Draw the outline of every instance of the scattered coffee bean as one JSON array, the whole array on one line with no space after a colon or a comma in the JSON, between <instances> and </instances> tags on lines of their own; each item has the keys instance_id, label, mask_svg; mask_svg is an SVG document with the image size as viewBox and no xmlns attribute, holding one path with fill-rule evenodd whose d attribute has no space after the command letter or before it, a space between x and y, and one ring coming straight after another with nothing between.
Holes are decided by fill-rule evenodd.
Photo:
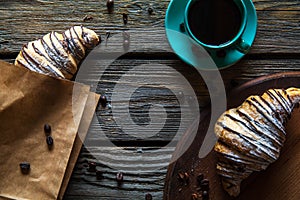
<instances>
[{"instance_id":1,"label":"scattered coffee bean","mask_svg":"<svg viewBox=\"0 0 300 200\"><path fill-rule=\"evenodd\" d=\"M209 195L208 190L207 192L206 190L202 192L202 199L204 200L208 200L209 199Z\"/></svg>"},{"instance_id":2,"label":"scattered coffee bean","mask_svg":"<svg viewBox=\"0 0 300 200\"><path fill-rule=\"evenodd\" d=\"M22 162L18 165L20 165L21 172L24 174L28 174L30 171L30 163L28 162Z\"/></svg>"},{"instance_id":3,"label":"scattered coffee bean","mask_svg":"<svg viewBox=\"0 0 300 200\"><path fill-rule=\"evenodd\" d=\"M101 95L99 101L102 107L106 107L107 103L107 97L105 95Z\"/></svg>"},{"instance_id":4,"label":"scattered coffee bean","mask_svg":"<svg viewBox=\"0 0 300 200\"><path fill-rule=\"evenodd\" d=\"M103 174L102 171L98 170L96 170L96 178L98 179L102 179L103 178Z\"/></svg>"},{"instance_id":5,"label":"scattered coffee bean","mask_svg":"<svg viewBox=\"0 0 300 200\"><path fill-rule=\"evenodd\" d=\"M109 38L111 33L108 31L106 33L106 40Z\"/></svg>"},{"instance_id":6,"label":"scattered coffee bean","mask_svg":"<svg viewBox=\"0 0 300 200\"><path fill-rule=\"evenodd\" d=\"M189 181L189 175L186 171L184 174L184 185L188 185Z\"/></svg>"},{"instance_id":7,"label":"scattered coffee bean","mask_svg":"<svg viewBox=\"0 0 300 200\"><path fill-rule=\"evenodd\" d=\"M89 166L88 171L93 172L97 171L96 170L96 166L98 165L94 162L89 162L88 165Z\"/></svg>"},{"instance_id":8,"label":"scattered coffee bean","mask_svg":"<svg viewBox=\"0 0 300 200\"><path fill-rule=\"evenodd\" d=\"M107 8L109 11L113 9L114 5L114 0L107 0L107 3L106 4Z\"/></svg>"},{"instance_id":9,"label":"scattered coffee bean","mask_svg":"<svg viewBox=\"0 0 300 200\"><path fill-rule=\"evenodd\" d=\"M204 178L204 176L201 172L197 177L197 181L200 185L201 183Z\"/></svg>"},{"instance_id":10,"label":"scattered coffee bean","mask_svg":"<svg viewBox=\"0 0 300 200\"><path fill-rule=\"evenodd\" d=\"M51 134L51 126L49 124L45 124L44 127L44 131L46 135L47 136Z\"/></svg>"},{"instance_id":11,"label":"scattered coffee bean","mask_svg":"<svg viewBox=\"0 0 300 200\"><path fill-rule=\"evenodd\" d=\"M128 14L124 13L123 14L123 23L126 25L128 22Z\"/></svg>"},{"instance_id":12,"label":"scattered coffee bean","mask_svg":"<svg viewBox=\"0 0 300 200\"><path fill-rule=\"evenodd\" d=\"M53 139L50 135L46 137L46 142L48 146L49 149L51 149L53 145L54 141L53 143Z\"/></svg>"},{"instance_id":13,"label":"scattered coffee bean","mask_svg":"<svg viewBox=\"0 0 300 200\"><path fill-rule=\"evenodd\" d=\"M152 7L148 7L148 14L150 14L150 16L153 12L153 8Z\"/></svg>"},{"instance_id":14,"label":"scattered coffee bean","mask_svg":"<svg viewBox=\"0 0 300 200\"><path fill-rule=\"evenodd\" d=\"M121 183L123 180L123 173L122 172L118 172L116 175L116 179L118 183Z\"/></svg>"},{"instance_id":15,"label":"scattered coffee bean","mask_svg":"<svg viewBox=\"0 0 300 200\"><path fill-rule=\"evenodd\" d=\"M193 200L197 200L198 199L198 195L195 193L193 193L191 199Z\"/></svg>"},{"instance_id":16,"label":"scattered coffee bean","mask_svg":"<svg viewBox=\"0 0 300 200\"><path fill-rule=\"evenodd\" d=\"M149 193L148 192L145 196L145 200L152 200L152 195Z\"/></svg>"},{"instance_id":17,"label":"scattered coffee bean","mask_svg":"<svg viewBox=\"0 0 300 200\"><path fill-rule=\"evenodd\" d=\"M184 173L179 172L178 175L178 179L181 181L185 180L184 179Z\"/></svg>"},{"instance_id":18,"label":"scattered coffee bean","mask_svg":"<svg viewBox=\"0 0 300 200\"><path fill-rule=\"evenodd\" d=\"M207 191L209 190L209 181L207 179L203 179L200 184L201 187L204 192L204 190Z\"/></svg>"}]
</instances>

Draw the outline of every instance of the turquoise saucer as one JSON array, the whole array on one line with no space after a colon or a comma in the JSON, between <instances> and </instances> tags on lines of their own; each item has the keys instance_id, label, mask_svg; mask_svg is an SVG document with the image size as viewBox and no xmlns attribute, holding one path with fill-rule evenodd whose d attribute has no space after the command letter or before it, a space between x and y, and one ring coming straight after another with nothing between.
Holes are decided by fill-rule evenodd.
<instances>
[{"instance_id":1,"label":"turquoise saucer","mask_svg":"<svg viewBox=\"0 0 300 200\"><path fill-rule=\"evenodd\" d=\"M184 14L186 6L189 0L171 0L166 13L165 23L166 33L169 42L171 47L176 54L185 62L195 67L202 69L211 69L215 68L220 69L228 67L234 64L240 60L248 52L242 53L234 48L227 48L225 56L218 56L213 54L209 54L203 47L198 45L189 35L187 32L182 29L181 25L184 21ZM247 23L244 31L241 37L248 45L252 46L256 35L257 25L257 17L255 8L251 0L243 0L247 10ZM195 51L196 47L198 50Z\"/></svg>"}]
</instances>

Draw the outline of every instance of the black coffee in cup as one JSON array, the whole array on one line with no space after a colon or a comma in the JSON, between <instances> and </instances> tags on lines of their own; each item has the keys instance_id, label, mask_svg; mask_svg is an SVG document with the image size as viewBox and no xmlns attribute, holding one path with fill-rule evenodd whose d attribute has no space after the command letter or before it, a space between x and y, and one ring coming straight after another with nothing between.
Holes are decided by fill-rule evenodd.
<instances>
[{"instance_id":1,"label":"black coffee in cup","mask_svg":"<svg viewBox=\"0 0 300 200\"><path fill-rule=\"evenodd\" d=\"M194 36L200 41L205 44L210 45L220 45L228 42L232 40L238 33L240 29L242 21L242 17L241 12L239 8L236 3L232 0L196 0L191 6L188 13L188 23L191 31Z\"/></svg>"}]
</instances>

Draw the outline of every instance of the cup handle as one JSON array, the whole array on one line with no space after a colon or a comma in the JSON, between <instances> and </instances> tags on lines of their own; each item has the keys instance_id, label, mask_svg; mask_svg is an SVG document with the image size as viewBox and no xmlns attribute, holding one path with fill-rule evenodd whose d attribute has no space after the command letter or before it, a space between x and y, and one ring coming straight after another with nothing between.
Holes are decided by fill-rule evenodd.
<instances>
[{"instance_id":1,"label":"cup handle","mask_svg":"<svg viewBox=\"0 0 300 200\"><path fill-rule=\"evenodd\" d=\"M241 39L240 40L237 44L236 47L238 51L244 54L247 54L248 53L250 49L250 45L245 42L245 40Z\"/></svg>"}]
</instances>

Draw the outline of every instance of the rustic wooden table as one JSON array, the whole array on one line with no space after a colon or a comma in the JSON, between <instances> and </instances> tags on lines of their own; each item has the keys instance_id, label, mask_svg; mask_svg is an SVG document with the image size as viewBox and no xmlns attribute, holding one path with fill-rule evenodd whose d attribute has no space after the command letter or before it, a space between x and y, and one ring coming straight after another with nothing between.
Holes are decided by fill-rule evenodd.
<instances>
[{"instance_id":1,"label":"rustic wooden table","mask_svg":"<svg viewBox=\"0 0 300 200\"><path fill-rule=\"evenodd\" d=\"M119 87L127 84L125 80L120 78L136 65L156 63L170 66L190 80L199 99L201 107L207 105L208 93L204 83L199 76L194 76L194 70L180 60L171 52L164 34L164 17L169 1L165 0L142 1L136 0L115 0L113 14L107 11L105 0L66 1L56 0L1 0L0 5L0 58L12 63L24 43L40 37L45 34L52 31L62 32L71 26L81 24L94 30L104 38L107 31L111 32L111 39L126 30L132 35L137 35L143 30L148 34L140 34L140 38L134 38L141 43L141 50L136 51L117 59L111 66L110 70L105 71L106 78L100 80L92 77L105 73L101 67L106 61L97 65L90 73L88 81L97 86L98 93L107 95L109 100L114 94L114 88L117 83ZM133 137L128 137L114 121L110 108L103 109L100 105L97 109L98 118L102 130L95 128L89 134L86 140L89 148L83 147L65 194L65 199L145 199L145 194L150 193L154 199L162 199L167 168L167 163L165 158L171 155L173 148L163 149L160 155L145 158L152 167L150 171L145 167L140 170L124 172L124 179L122 184L118 184L115 179L116 174L119 170L115 165L121 165L130 169L137 164L133 162L146 152L165 145L173 136L172 127L167 127L170 133L158 134L153 137L143 140L139 140ZM258 30L255 42L249 54L232 67L220 71L227 91L250 80L265 75L279 72L300 70L300 0L292 0L275 1L269 0L254 0L258 18ZM156 64L156 68L139 69L128 76L146 76L155 83L157 77L167 78L173 74ZM97 162L97 168L103 172L102 179L97 179L94 173L88 171L88 161ZM126 150L128 155L116 147L103 146L104 137L96 133L104 131L108 138L118 146ZM164 105L164 99L148 96L144 97L138 96L137 100L144 101L151 100L158 104ZM147 123L149 116L143 114L137 119L138 123ZM157 49L143 49L142 45L151 43L158 45ZM124 25L122 17L122 13L128 13L128 23ZM118 45L110 42L109 50L113 53ZM119 99L126 107L127 99ZM153 9L153 13L149 14L148 10L149 6ZM153 88L152 93L157 96L158 91ZM146 88L145 94L151 93L151 89ZM158 49L169 49L169 51L162 51ZM147 138L147 132L141 133ZM126 92L126 87L120 90Z\"/></svg>"}]
</instances>

